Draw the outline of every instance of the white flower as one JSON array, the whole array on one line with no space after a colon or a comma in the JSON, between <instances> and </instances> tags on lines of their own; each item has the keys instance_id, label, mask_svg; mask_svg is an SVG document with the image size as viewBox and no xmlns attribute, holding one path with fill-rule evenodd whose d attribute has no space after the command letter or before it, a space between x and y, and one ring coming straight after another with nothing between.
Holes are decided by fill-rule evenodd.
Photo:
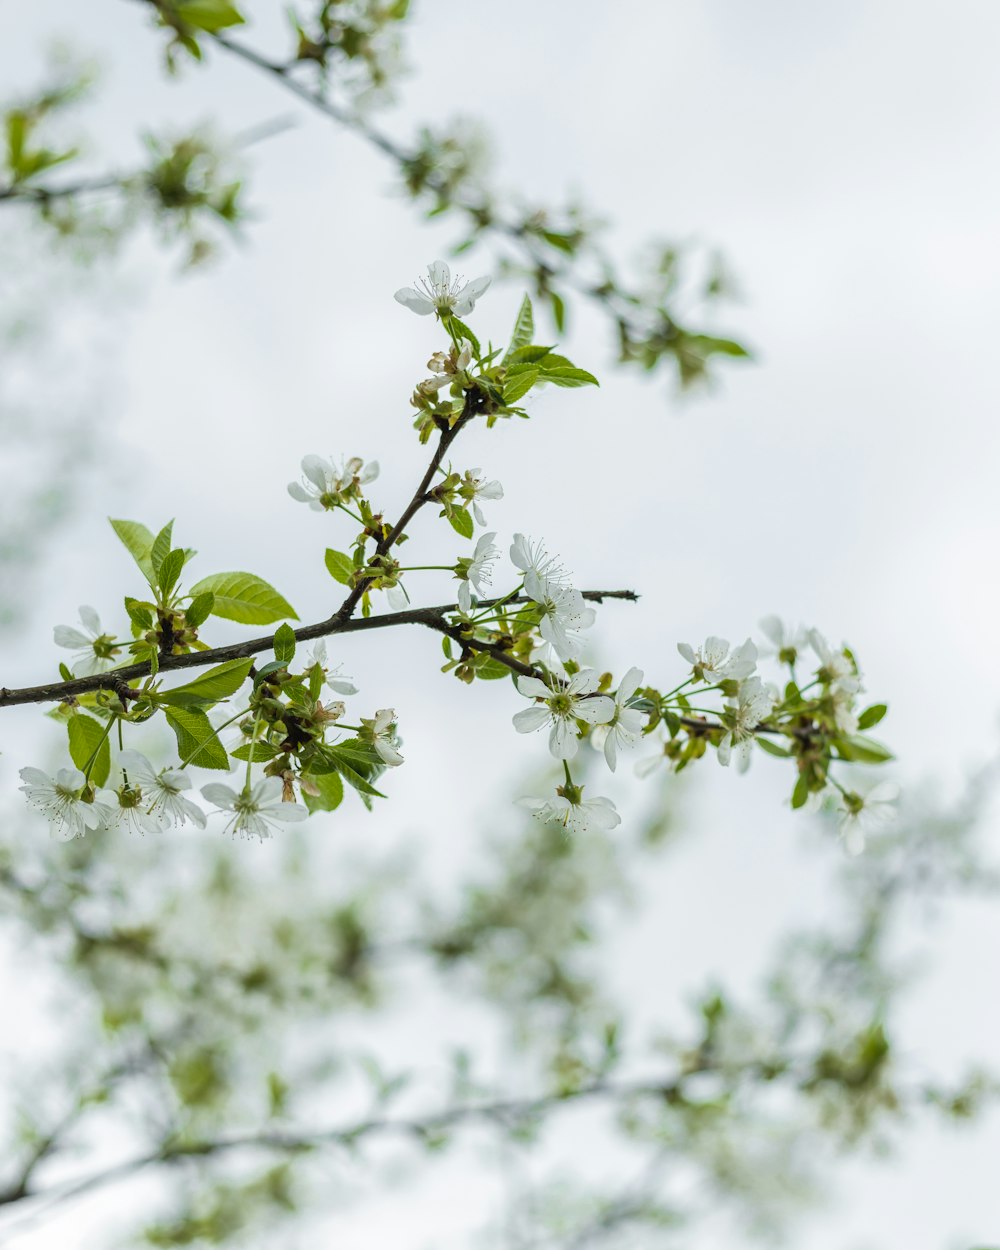
<instances>
[{"instance_id":1,"label":"white flower","mask_svg":"<svg viewBox=\"0 0 1000 1250\"><path fill-rule=\"evenodd\" d=\"M339 667L332 671L327 671L327 651L325 639L319 639L314 645L306 668L318 665L323 670L327 686L336 693L347 696L358 693L357 688L349 678L341 676Z\"/></svg>"},{"instance_id":2,"label":"white flower","mask_svg":"<svg viewBox=\"0 0 1000 1250\"><path fill-rule=\"evenodd\" d=\"M759 626L771 645L760 652L761 656L775 656L783 663L793 665L808 641L806 631L800 627L793 627L785 623L777 615L769 615L759 621Z\"/></svg>"},{"instance_id":3,"label":"white flower","mask_svg":"<svg viewBox=\"0 0 1000 1250\"><path fill-rule=\"evenodd\" d=\"M531 798L522 800L523 804L532 809L535 817L545 823L558 823L563 825L570 834L585 834L593 830L610 831L622 822L612 801L604 796L586 800L581 797L575 803L560 795L551 799L545 800Z\"/></svg>"},{"instance_id":4,"label":"white flower","mask_svg":"<svg viewBox=\"0 0 1000 1250\"><path fill-rule=\"evenodd\" d=\"M467 339L463 339L458 349L453 345L447 353L439 351L433 354L426 366L436 375L444 375L444 384L450 382L453 377L467 369L472 359L472 345Z\"/></svg>"},{"instance_id":5,"label":"white flower","mask_svg":"<svg viewBox=\"0 0 1000 1250\"><path fill-rule=\"evenodd\" d=\"M460 573L464 573L464 577L460 584L457 596L459 605L464 613L469 613L472 605L471 587L474 586L479 596L484 594L483 582L489 583L493 564L500 554L499 549L494 544L495 533L488 533L480 536L471 559L460 561L458 567Z\"/></svg>"},{"instance_id":6,"label":"white flower","mask_svg":"<svg viewBox=\"0 0 1000 1250\"><path fill-rule=\"evenodd\" d=\"M859 692L862 688L860 679L861 675L854 660L847 653L845 648L835 651L830 647L822 634L815 628L809 631L809 642L821 662L820 678L831 686L832 690L852 694Z\"/></svg>"},{"instance_id":7,"label":"white flower","mask_svg":"<svg viewBox=\"0 0 1000 1250\"><path fill-rule=\"evenodd\" d=\"M236 834L256 835L262 841L278 829L281 823L305 820L309 813L302 804L282 802L283 784L280 777L265 776L251 788L247 787L238 792L223 783L211 783L201 788L202 795L219 809L234 812L224 831Z\"/></svg>"},{"instance_id":8,"label":"white flower","mask_svg":"<svg viewBox=\"0 0 1000 1250\"><path fill-rule=\"evenodd\" d=\"M112 646L113 635L103 633L99 617L95 609L87 605L80 605L79 613L83 631L66 625L57 625L54 629L54 640L57 645L77 652L72 668L76 676L88 676L107 671L112 665L120 650Z\"/></svg>"},{"instance_id":9,"label":"white flower","mask_svg":"<svg viewBox=\"0 0 1000 1250\"><path fill-rule=\"evenodd\" d=\"M565 684L548 685L534 677L521 676L517 677L517 688L523 696L544 701L514 714L513 723L518 732L525 733L535 731L550 723L549 749L556 759L567 760L574 758L578 748L578 738L575 720L582 720L591 725L608 723L615 714L615 703L609 696L596 694L600 681L600 674L595 670L581 670Z\"/></svg>"},{"instance_id":10,"label":"white flower","mask_svg":"<svg viewBox=\"0 0 1000 1250\"><path fill-rule=\"evenodd\" d=\"M847 851L852 855L858 855L863 851L867 834L881 830L894 820L896 813L893 804L899 793L899 788L894 782L882 782L877 784L864 796L854 793L842 794L839 801L840 819L840 829Z\"/></svg>"},{"instance_id":11,"label":"white flower","mask_svg":"<svg viewBox=\"0 0 1000 1250\"><path fill-rule=\"evenodd\" d=\"M476 521L480 526L485 526L487 522L478 501L482 499L491 500L502 500L504 492L501 483L497 480L487 481L482 477L480 468L474 468L466 471L465 480L461 489L462 496L471 504Z\"/></svg>"},{"instance_id":12,"label":"white flower","mask_svg":"<svg viewBox=\"0 0 1000 1250\"><path fill-rule=\"evenodd\" d=\"M749 767L755 728L770 714L774 704L774 694L763 686L760 678L755 676L741 682L736 700L730 701L730 714L735 722L725 732L719 744L718 751L719 764L729 766L734 746L736 752L738 769L742 772Z\"/></svg>"},{"instance_id":13,"label":"white flower","mask_svg":"<svg viewBox=\"0 0 1000 1250\"><path fill-rule=\"evenodd\" d=\"M78 769L59 769L54 780L41 770L33 767L25 767L20 770L20 777L26 784L19 787L26 795L28 802L43 812L53 825L56 834L62 841L84 836L88 830L94 830L104 825L112 814L114 796L104 791L97 791L89 802L83 796L88 787L84 773Z\"/></svg>"},{"instance_id":14,"label":"white flower","mask_svg":"<svg viewBox=\"0 0 1000 1250\"><path fill-rule=\"evenodd\" d=\"M404 611L410 604L410 600L407 592L401 580L396 582L397 583L384 587L388 604L394 611Z\"/></svg>"},{"instance_id":15,"label":"white flower","mask_svg":"<svg viewBox=\"0 0 1000 1250\"><path fill-rule=\"evenodd\" d=\"M127 774L130 785L141 792L145 812L152 818L158 829L185 824L189 820L203 830L206 826L206 818L201 808L183 795L182 791L190 789L192 785L190 778L186 772L180 769L162 769L157 773L145 756L134 750L121 751L119 762Z\"/></svg>"},{"instance_id":16,"label":"white flower","mask_svg":"<svg viewBox=\"0 0 1000 1250\"><path fill-rule=\"evenodd\" d=\"M529 597L537 602L542 602L550 590L568 586L569 576L564 567L554 558L549 556L541 543L534 544L522 534L515 534L513 543L510 549L510 560L524 575L525 591Z\"/></svg>"},{"instance_id":17,"label":"white flower","mask_svg":"<svg viewBox=\"0 0 1000 1250\"><path fill-rule=\"evenodd\" d=\"M485 292L491 284L491 278L485 275L466 284L458 277L453 282L448 264L440 260L428 265L427 278L420 278L415 287L397 289L394 297L396 301L421 316L435 313L441 318L453 315L463 317L472 311L476 302Z\"/></svg>"},{"instance_id":18,"label":"white flower","mask_svg":"<svg viewBox=\"0 0 1000 1250\"><path fill-rule=\"evenodd\" d=\"M375 460L366 465L361 458L354 457L342 463L339 469L329 460L313 453L303 458L301 465L304 477L301 483L293 482L288 484L288 492L294 500L306 503L315 511L332 510L345 501L361 494L360 488L377 477L379 473L379 464Z\"/></svg>"},{"instance_id":19,"label":"white flower","mask_svg":"<svg viewBox=\"0 0 1000 1250\"><path fill-rule=\"evenodd\" d=\"M682 657L692 665L694 678L712 684L727 680L741 680L750 676L756 666L757 648L749 637L740 647L734 649L731 655L728 641L711 635L706 640L704 646L697 652L687 643L678 643L677 648Z\"/></svg>"},{"instance_id":20,"label":"white flower","mask_svg":"<svg viewBox=\"0 0 1000 1250\"><path fill-rule=\"evenodd\" d=\"M362 731L359 735L360 739L372 745L384 763L392 768L405 762L396 745L396 713L392 708L376 710L374 718L369 719L361 718Z\"/></svg>"},{"instance_id":21,"label":"white flower","mask_svg":"<svg viewBox=\"0 0 1000 1250\"><path fill-rule=\"evenodd\" d=\"M616 771L618 747L631 747L641 735L643 720L642 713L628 705L643 679L643 671L633 666L624 676L615 695L615 712L611 721L604 725L596 726L591 735L591 740L596 748L603 747L606 762L612 771Z\"/></svg>"},{"instance_id":22,"label":"white flower","mask_svg":"<svg viewBox=\"0 0 1000 1250\"><path fill-rule=\"evenodd\" d=\"M662 768L670 766L670 760L663 748L665 744L661 744L661 750L655 755L638 760L634 766L634 772L637 778L643 779L658 771Z\"/></svg>"},{"instance_id":23,"label":"white flower","mask_svg":"<svg viewBox=\"0 0 1000 1250\"><path fill-rule=\"evenodd\" d=\"M577 658L583 650L583 642L579 632L593 625L596 619L596 610L587 606L580 592L570 587L549 587L545 597L537 601L542 608L544 614L539 625L539 631L542 637L551 647L560 660L564 661Z\"/></svg>"}]
</instances>

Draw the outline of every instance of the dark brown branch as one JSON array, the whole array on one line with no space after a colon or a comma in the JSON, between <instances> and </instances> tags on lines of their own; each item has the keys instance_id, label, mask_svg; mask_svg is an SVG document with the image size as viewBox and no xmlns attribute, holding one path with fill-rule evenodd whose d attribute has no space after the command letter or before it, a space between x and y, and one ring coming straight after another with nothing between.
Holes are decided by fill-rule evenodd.
<instances>
[{"instance_id":1,"label":"dark brown branch","mask_svg":"<svg viewBox=\"0 0 1000 1250\"><path fill-rule=\"evenodd\" d=\"M462 638L461 629L448 623L447 616L459 612L457 603L429 607L408 609L365 618L339 620L343 606L329 619L294 630L297 641L306 642L336 634L355 633L401 625L417 624L448 635L476 650L487 650L515 672L533 674L534 670L490 644ZM147 661L122 667L106 673L20 689L0 688L0 707L59 701L103 689L117 691L126 683L148 676L151 670ZM217 664L261 653L273 649L274 633L268 635L204 651L166 657L160 661L159 672L168 672ZM632 590L582 591L584 599L599 603L608 598L635 602L639 596ZM484 609L504 601L497 599L480 601L479 607ZM509 603L526 602L521 595L505 600Z\"/></svg>"}]
</instances>

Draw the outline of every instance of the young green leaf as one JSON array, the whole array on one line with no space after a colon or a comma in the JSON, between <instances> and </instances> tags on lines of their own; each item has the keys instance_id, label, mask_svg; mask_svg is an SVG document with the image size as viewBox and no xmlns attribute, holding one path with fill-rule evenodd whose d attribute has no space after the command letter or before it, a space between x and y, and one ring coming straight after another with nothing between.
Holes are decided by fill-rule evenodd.
<instances>
[{"instance_id":1,"label":"young green leaf","mask_svg":"<svg viewBox=\"0 0 1000 1250\"><path fill-rule=\"evenodd\" d=\"M341 552L328 548L325 553L325 564L332 577L338 582L344 585L351 585L353 575L355 571L355 565L349 556Z\"/></svg>"},{"instance_id":2,"label":"young green leaf","mask_svg":"<svg viewBox=\"0 0 1000 1250\"><path fill-rule=\"evenodd\" d=\"M189 626L196 627L201 626L211 613L214 607L215 597L210 591L194 596L184 612L186 622Z\"/></svg>"},{"instance_id":3,"label":"young green leaf","mask_svg":"<svg viewBox=\"0 0 1000 1250\"><path fill-rule=\"evenodd\" d=\"M529 297L525 295L518 313L513 329L509 346L501 362L503 364L507 364L514 352L531 343L534 332L534 322L531 302Z\"/></svg>"},{"instance_id":4,"label":"young green leaf","mask_svg":"<svg viewBox=\"0 0 1000 1250\"><path fill-rule=\"evenodd\" d=\"M84 772L97 752L90 773L90 780L97 786L103 786L109 777L110 769L110 749L105 724L88 715L77 713L69 717L67 724L70 756L75 766Z\"/></svg>"},{"instance_id":5,"label":"young green leaf","mask_svg":"<svg viewBox=\"0 0 1000 1250\"><path fill-rule=\"evenodd\" d=\"M210 591L215 595L215 602L212 609L213 615L245 624L266 624L285 619L298 620L297 615L289 603L271 586L258 576L243 572L225 572L206 577L192 587L190 592L194 597Z\"/></svg>"},{"instance_id":6,"label":"young green leaf","mask_svg":"<svg viewBox=\"0 0 1000 1250\"><path fill-rule=\"evenodd\" d=\"M169 707L165 711L166 719L176 735L180 760L185 766L189 763L201 768L228 771L230 766L228 756L205 713L201 710Z\"/></svg>"},{"instance_id":7,"label":"young green leaf","mask_svg":"<svg viewBox=\"0 0 1000 1250\"><path fill-rule=\"evenodd\" d=\"M110 523L120 540L132 556L136 564L151 587L155 589L156 584L151 558L154 537L149 529L140 523L128 520L109 518Z\"/></svg>"},{"instance_id":8,"label":"young green leaf","mask_svg":"<svg viewBox=\"0 0 1000 1250\"><path fill-rule=\"evenodd\" d=\"M245 19L234 5L227 0L177 0L170 8L181 22L210 34L226 28L244 23Z\"/></svg>"},{"instance_id":9,"label":"young green leaf","mask_svg":"<svg viewBox=\"0 0 1000 1250\"><path fill-rule=\"evenodd\" d=\"M185 561L185 552L181 549L175 549L168 552L159 565L156 574L158 584L165 601L169 598L175 587L182 571Z\"/></svg>"},{"instance_id":10,"label":"young green leaf","mask_svg":"<svg viewBox=\"0 0 1000 1250\"><path fill-rule=\"evenodd\" d=\"M464 538L471 539L474 532L474 525L472 517L465 507L457 506L452 509L448 519L453 529Z\"/></svg>"},{"instance_id":11,"label":"young green leaf","mask_svg":"<svg viewBox=\"0 0 1000 1250\"><path fill-rule=\"evenodd\" d=\"M503 391L503 404L508 407L514 404L530 391L540 378L539 368L527 367L505 380Z\"/></svg>"},{"instance_id":12,"label":"young green leaf","mask_svg":"<svg viewBox=\"0 0 1000 1250\"><path fill-rule=\"evenodd\" d=\"M182 686L158 693L158 700L166 705L186 707L201 704L213 704L235 693L244 683L253 664L253 657L247 657L223 663L206 671L190 682Z\"/></svg>"},{"instance_id":13,"label":"young green leaf","mask_svg":"<svg viewBox=\"0 0 1000 1250\"><path fill-rule=\"evenodd\" d=\"M338 773L334 772L310 777L310 779L320 792L318 796L309 794L303 789L302 798L310 812L321 811L333 811L339 806L343 799L344 793L343 783Z\"/></svg>"},{"instance_id":14,"label":"young green leaf","mask_svg":"<svg viewBox=\"0 0 1000 1250\"><path fill-rule=\"evenodd\" d=\"M252 761L257 763L268 762L282 753L278 748L266 742L257 741L252 743L247 742L231 752L231 758L240 760L245 762L251 759L252 752Z\"/></svg>"},{"instance_id":15,"label":"young green leaf","mask_svg":"<svg viewBox=\"0 0 1000 1250\"><path fill-rule=\"evenodd\" d=\"M287 622L281 624L276 631L274 637L274 651L276 660L286 665L293 660L296 649L296 640L294 630Z\"/></svg>"},{"instance_id":16,"label":"young green leaf","mask_svg":"<svg viewBox=\"0 0 1000 1250\"><path fill-rule=\"evenodd\" d=\"M158 575L162 564L172 546L172 533L173 521L171 520L159 532L153 542L151 552L151 561L154 573Z\"/></svg>"},{"instance_id":17,"label":"young green leaf","mask_svg":"<svg viewBox=\"0 0 1000 1250\"><path fill-rule=\"evenodd\" d=\"M861 713L858 722L858 726L859 730L866 730L873 727L881 721L886 714L888 709L886 704L876 704L870 706Z\"/></svg>"}]
</instances>

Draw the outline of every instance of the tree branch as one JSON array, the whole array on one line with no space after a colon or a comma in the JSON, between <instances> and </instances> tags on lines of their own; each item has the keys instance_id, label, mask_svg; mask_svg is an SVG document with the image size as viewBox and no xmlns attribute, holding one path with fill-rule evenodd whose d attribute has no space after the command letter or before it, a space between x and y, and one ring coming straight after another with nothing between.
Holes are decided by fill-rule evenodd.
<instances>
[{"instance_id":1,"label":"tree branch","mask_svg":"<svg viewBox=\"0 0 1000 1250\"><path fill-rule=\"evenodd\" d=\"M174 1166L188 1160L206 1159L226 1155L236 1151L257 1149L293 1155L324 1147L339 1146L352 1147L364 1138L395 1136L424 1141L440 1133L471 1123L488 1123L500 1127L526 1122L569 1104L604 1099L659 1098L670 1102L681 1092L683 1076L667 1081L615 1082L600 1078L573 1090L530 1098L457 1105L423 1117L403 1118L376 1117L340 1127L312 1130L288 1130L272 1129L207 1139L166 1142L158 1149L125 1160L80 1179L43 1190L8 1190L0 1194L0 1206L28 1200L41 1200L45 1211L158 1165Z\"/></svg>"},{"instance_id":2,"label":"tree branch","mask_svg":"<svg viewBox=\"0 0 1000 1250\"><path fill-rule=\"evenodd\" d=\"M339 620L344 605L329 619L294 630L297 641L309 641L337 634L355 633L401 625L418 624L449 636L474 650L487 651L515 672L536 676L535 670L510 656L494 645L463 637L461 628L450 624L446 617L460 611L459 604L447 604L430 607L408 609L366 618ZM115 669L105 673L54 683L18 689L0 687L0 707L35 703L56 702L103 689L117 691L124 685L128 690L126 697L135 697L135 691L127 684L150 674L150 664L143 662ZM167 672L207 666L262 653L273 648L274 633L268 635L205 651L165 657L160 661L159 672ZM600 603L608 598L636 602L639 596L632 590L582 591L584 599ZM522 603L528 601L524 595L510 598L480 601L479 606L484 609L500 603Z\"/></svg>"}]
</instances>

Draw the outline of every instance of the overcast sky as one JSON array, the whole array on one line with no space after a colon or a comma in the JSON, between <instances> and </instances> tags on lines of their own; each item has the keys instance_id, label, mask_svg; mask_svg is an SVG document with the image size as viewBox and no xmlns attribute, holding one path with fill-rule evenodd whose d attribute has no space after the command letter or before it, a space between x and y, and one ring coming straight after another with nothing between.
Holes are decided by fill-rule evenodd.
<instances>
[{"instance_id":1,"label":"overcast sky","mask_svg":"<svg viewBox=\"0 0 1000 1250\"><path fill-rule=\"evenodd\" d=\"M898 779L957 792L965 775L996 753L1000 647L996 646L999 380L994 362L1000 289L999 8L984 3L700 4L632 0L452 5L418 2L393 131L462 113L482 119L491 134L500 185L541 203L578 191L612 226L616 254L634 261L647 237L701 241L724 249L744 297L717 322L755 346L756 364L728 369L716 391L678 404L662 378L649 382L613 369L611 336L596 315L574 308L566 352L603 378L600 391L545 393L532 421L470 431L461 460L503 481L506 499L488 510L492 529L543 536L586 586L630 585L644 596L639 606L606 605L595 633L594 657L619 672L636 663L661 687L681 680L676 641L745 637L768 612L815 625L857 650L871 695L891 704L883 734L899 752ZM177 539L199 549L202 570L251 567L277 584L307 621L329 612L326 520L290 502L284 489L306 451L379 459L381 500L407 499L426 455L411 435L407 396L438 336L391 297L459 236L445 224L422 225L391 188L391 168L354 138L295 109L279 90L225 59L172 85L158 74L157 44L139 7L116 0L39 0L31 6L0 4L0 90L31 85L52 32L104 60L105 88L91 115L111 166L129 165L137 128L213 118L224 133L291 114L296 128L252 150L252 221L211 270L180 278L146 241L133 246L114 296L74 307L79 343L103 345L81 361L80 389L108 462L92 471L95 497L51 556L33 632L13 641L5 669L41 681L52 663L47 630L89 601L112 619L128 567L102 517L132 515L155 528L175 515ZM689 797L690 832L658 876L653 911L621 942L620 990L643 996L654 967L661 1016L711 973L750 986L777 932L808 918L823 889L800 820L786 809L787 771L761 756L745 779L706 763ZM463 828L504 821L512 786L545 748L509 728L517 697L503 682L472 690L440 676L434 638L405 635L333 648L372 706L398 708L408 764L391 777L392 802L339 834L393 842L448 807L427 859L443 875L463 865ZM793 1236L801 1250L962 1248L1000 1236L1000 1117L968 1133L916 1130L894 1163L845 1167L835 1204ZM944 1072L997 1051L999 908L964 904L933 933L934 972L901 1016L924 1064ZM480 337L507 333L520 292L499 284L476 309ZM5 713L2 784L11 785L37 710ZM395 1237L366 1211L331 1224L344 1250ZM281 6L259 0L247 38L262 46L280 27ZM415 1225L396 1231L404 1247L431 1245L434 1225ZM619 801L633 785L627 767L607 789ZM581 499L598 480L608 501L595 511ZM469 276L489 268L487 251L462 259Z\"/></svg>"}]
</instances>

